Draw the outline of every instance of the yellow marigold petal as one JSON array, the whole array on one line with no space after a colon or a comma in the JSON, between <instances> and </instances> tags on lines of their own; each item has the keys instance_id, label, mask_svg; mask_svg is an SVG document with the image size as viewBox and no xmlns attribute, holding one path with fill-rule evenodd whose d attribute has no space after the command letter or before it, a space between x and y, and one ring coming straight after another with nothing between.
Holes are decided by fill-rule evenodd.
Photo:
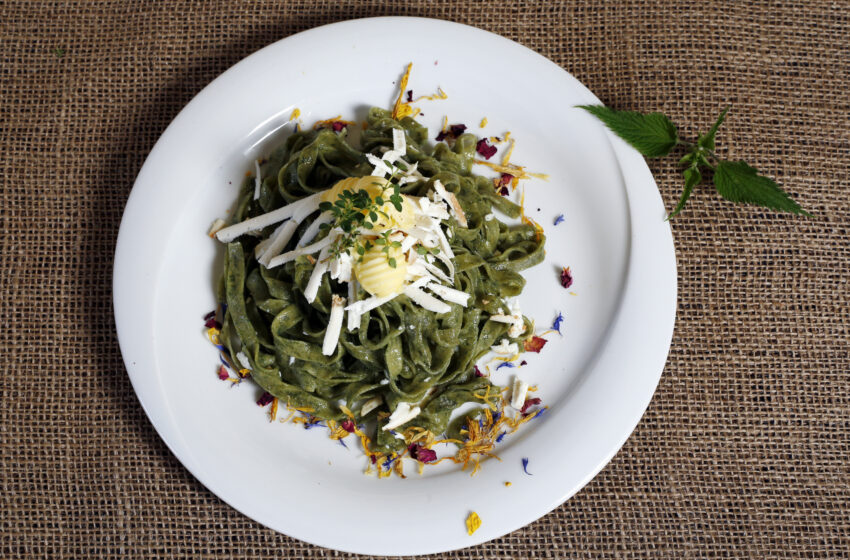
<instances>
[{"instance_id":1,"label":"yellow marigold petal","mask_svg":"<svg viewBox=\"0 0 850 560\"><path fill-rule=\"evenodd\" d=\"M469 515L466 520L466 526L468 535L471 535L480 528L482 522L478 514L473 511Z\"/></svg>"}]
</instances>

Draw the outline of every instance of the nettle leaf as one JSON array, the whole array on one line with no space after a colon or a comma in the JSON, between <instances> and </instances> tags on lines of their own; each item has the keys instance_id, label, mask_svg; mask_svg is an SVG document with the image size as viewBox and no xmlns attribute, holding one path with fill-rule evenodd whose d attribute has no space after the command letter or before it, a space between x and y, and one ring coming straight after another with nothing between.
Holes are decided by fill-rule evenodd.
<instances>
[{"instance_id":1,"label":"nettle leaf","mask_svg":"<svg viewBox=\"0 0 850 560\"><path fill-rule=\"evenodd\" d=\"M719 194L728 200L735 202L755 204L776 210L811 216L784 192L776 182L769 178L759 174L758 170L752 167L743 161L720 161L716 168L714 176L714 184Z\"/></svg>"},{"instance_id":2,"label":"nettle leaf","mask_svg":"<svg viewBox=\"0 0 850 560\"><path fill-rule=\"evenodd\" d=\"M599 118L607 127L646 157L659 157L667 155L678 142L677 128L670 119L661 113L651 113L645 114L633 111L617 111L601 105L580 105L579 107Z\"/></svg>"},{"instance_id":3,"label":"nettle leaf","mask_svg":"<svg viewBox=\"0 0 850 560\"><path fill-rule=\"evenodd\" d=\"M708 133L699 137L697 142L698 146L708 150L714 150L715 146L715 136L720 126L725 119L725 117L730 108L728 105L720 114Z\"/></svg>"},{"instance_id":4,"label":"nettle leaf","mask_svg":"<svg viewBox=\"0 0 850 560\"><path fill-rule=\"evenodd\" d=\"M685 185L679 201L675 209L668 216L668 220L681 212L690 196L695 186L701 182L702 176L698 168L694 166L684 170L683 173L685 180Z\"/></svg>"}]
</instances>

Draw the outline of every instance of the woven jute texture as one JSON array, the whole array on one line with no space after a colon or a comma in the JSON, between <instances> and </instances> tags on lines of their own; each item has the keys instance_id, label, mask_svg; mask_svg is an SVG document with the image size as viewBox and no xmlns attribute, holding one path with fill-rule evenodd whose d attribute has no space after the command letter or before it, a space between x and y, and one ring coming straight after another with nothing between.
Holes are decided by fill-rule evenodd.
<instances>
[{"instance_id":1,"label":"woven jute texture","mask_svg":"<svg viewBox=\"0 0 850 560\"><path fill-rule=\"evenodd\" d=\"M846 1L657 2L652 0L549 2L308 1L243 3L221 2L0 2L0 185L2 336L0 399L0 558L336 558L348 555L311 546L268 530L228 507L192 477L160 441L134 396L117 346L111 303L111 266L120 217L134 179L151 147L176 113L213 78L246 55L278 39L321 24L374 15L415 15L454 20L499 33L554 59L614 108L667 112L689 134L707 127L725 104L733 106L720 137L720 152L770 172L816 219L804 219L725 203L708 189L697 191L685 213L673 221L679 273L678 318L670 356L657 392L640 426L611 463L575 497L532 525L488 544L437 557L454 558L850 558L850 344L848 340L850 193L850 23ZM668 208L674 205L682 182L674 162L650 163Z\"/></svg>"}]
</instances>

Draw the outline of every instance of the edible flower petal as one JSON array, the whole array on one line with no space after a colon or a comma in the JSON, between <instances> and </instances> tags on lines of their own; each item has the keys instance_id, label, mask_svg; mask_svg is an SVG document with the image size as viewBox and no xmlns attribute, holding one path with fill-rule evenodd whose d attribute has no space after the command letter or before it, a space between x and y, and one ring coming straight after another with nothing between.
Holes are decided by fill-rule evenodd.
<instances>
[{"instance_id":1,"label":"edible flower petal","mask_svg":"<svg viewBox=\"0 0 850 560\"><path fill-rule=\"evenodd\" d=\"M553 330L561 334L560 328L561 324L564 319L564 317L560 311L555 319L551 328L551 330Z\"/></svg>"},{"instance_id":2,"label":"edible flower petal","mask_svg":"<svg viewBox=\"0 0 850 560\"><path fill-rule=\"evenodd\" d=\"M343 420L340 424L341 427L346 431L350 433L356 432L355 431L355 425L353 421L349 418L350 419Z\"/></svg>"},{"instance_id":3,"label":"edible flower petal","mask_svg":"<svg viewBox=\"0 0 850 560\"><path fill-rule=\"evenodd\" d=\"M410 457L423 463L427 463L436 461L437 455L435 451L431 449L425 448L419 443L413 443L408 446Z\"/></svg>"},{"instance_id":4,"label":"edible flower petal","mask_svg":"<svg viewBox=\"0 0 850 560\"><path fill-rule=\"evenodd\" d=\"M223 381L229 379L229 375L226 369L223 365L220 365L217 374L218 374L218 378Z\"/></svg>"},{"instance_id":5,"label":"edible flower petal","mask_svg":"<svg viewBox=\"0 0 850 560\"><path fill-rule=\"evenodd\" d=\"M555 227L556 226L565 221L565 219L564 214L560 214L555 218L554 223Z\"/></svg>"},{"instance_id":6,"label":"edible flower petal","mask_svg":"<svg viewBox=\"0 0 850 560\"><path fill-rule=\"evenodd\" d=\"M508 361L501 363L500 365L496 367L496 371L504 367L511 368L517 367L511 362L506 362Z\"/></svg>"},{"instance_id":7,"label":"edible flower petal","mask_svg":"<svg viewBox=\"0 0 850 560\"><path fill-rule=\"evenodd\" d=\"M441 130L436 139L438 141L443 141L447 139L453 140L460 136L467 129L466 125L462 124L454 124L449 126L449 128Z\"/></svg>"},{"instance_id":8,"label":"edible flower petal","mask_svg":"<svg viewBox=\"0 0 850 560\"><path fill-rule=\"evenodd\" d=\"M474 367L474 375L477 377L485 377L485 376L478 367L476 364Z\"/></svg>"},{"instance_id":9,"label":"edible flower petal","mask_svg":"<svg viewBox=\"0 0 850 560\"><path fill-rule=\"evenodd\" d=\"M541 403L541 399L537 397L533 398L527 398L520 411L524 415L530 407Z\"/></svg>"},{"instance_id":10,"label":"edible flower petal","mask_svg":"<svg viewBox=\"0 0 850 560\"><path fill-rule=\"evenodd\" d=\"M522 464L524 472L528 475L532 475L532 473L529 473L527 469L529 461L530 460L526 457L522 457Z\"/></svg>"},{"instance_id":11,"label":"edible flower petal","mask_svg":"<svg viewBox=\"0 0 850 560\"><path fill-rule=\"evenodd\" d=\"M486 138L481 138L478 142L476 146L476 150L478 154L489 160L492 156L496 154L497 150L495 146L491 145Z\"/></svg>"},{"instance_id":12,"label":"edible flower petal","mask_svg":"<svg viewBox=\"0 0 850 560\"><path fill-rule=\"evenodd\" d=\"M563 267L560 276L560 282L563 288L569 288L573 283L573 277L569 267Z\"/></svg>"},{"instance_id":13,"label":"edible flower petal","mask_svg":"<svg viewBox=\"0 0 850 560\"><path fill-rule=\"evenodd\" d=\"M274 398L270 393L264 392L256 402L257 405L262 407L267 405L271 403Z\"/></svg>"},{"instance_id":14,"label":"edible flower petal","mask_svg":"<svg viewBox=\"0 0 850 560\"><path fill-rule=\"evenodd\" d=\"M524 341L524 350L531 352L539 353L547 342L547 340L541 337L537 336L532 336Z\"/></svg>"},{"instance_id":15,"label":"edible flower petal","mask_svg":"<svg viewBox=\"0 0 850 560\"><path fill-rule=\"evenodd\" d=\"M473 511L469 515L466 520L466 526L468 535L471 535L480 528L482 522L480 518L477 513Z\"/></svg>"}]
</instances>

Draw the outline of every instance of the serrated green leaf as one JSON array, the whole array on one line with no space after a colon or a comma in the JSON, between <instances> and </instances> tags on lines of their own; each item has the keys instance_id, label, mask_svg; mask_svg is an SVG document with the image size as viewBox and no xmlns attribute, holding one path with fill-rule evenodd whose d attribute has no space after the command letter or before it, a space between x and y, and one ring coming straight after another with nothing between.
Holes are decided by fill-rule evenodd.
<instances>
[{"instance_id":1,"label":"serrated green leaf","mask_svg":"<svg viewBox=\"0 0 850 560\"><path fill-rule=\"evenodd\" d=\"M673 218L681 212L692 193L694 187L702 181L702 175L697 167L690 167L682 171L685 179L685 185L679 201L673 212L669 214L667 219Z\"/></svg>"},{"instance_id":2,"label":"serrated green leaf","mask_svg":"<svg viewBox=\"0 0 850 560\"><path fill-rule=\"evenodd\" d=\"M599 119L612 131L644 155L648 157L659 157L667 155L678 142L677 129L670 119L661 113L651 113L645 114L633 111L617 111L601 105L580 105L579 107L594 115Z\"/></svg>"},{"instance_id":3,"label":"serrated green leaf","mask_svg":"<svg viewBox=\"0 0 850 560\"><path fill-rule=\"evenodd\" d=\"M728 200L735 202L755 204L776 210L811 216L784 192L776 182L769 178L759 174L758 170L750 166L745 161L720 161L715 169L714 184L719 194Z\"/></svg>"},{"instance_id":4,"label":"serrated green leaf","mask_svg":"<svg viewBox=\"0 0 850 560\"><path fill-rule=\"evenodd\" d=\"M715 136L720 126L725 119L725 117L730 108L728 105L720 114L708 133L699 137L697 143L701 147L708 150L714 150L715 146Z\"/></svg>"}]
</instances>

